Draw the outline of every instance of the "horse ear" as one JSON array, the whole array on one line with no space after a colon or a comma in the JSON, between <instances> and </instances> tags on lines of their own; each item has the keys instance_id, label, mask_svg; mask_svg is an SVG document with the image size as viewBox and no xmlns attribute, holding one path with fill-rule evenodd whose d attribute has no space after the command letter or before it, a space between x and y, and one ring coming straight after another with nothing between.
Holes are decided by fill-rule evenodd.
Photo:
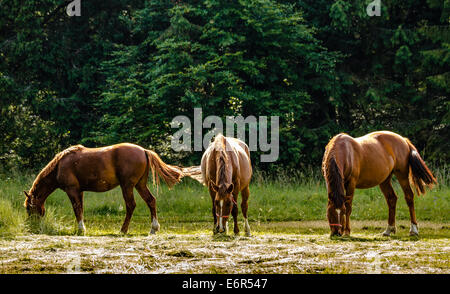
<instances>
[{"instance_id":1,"label":"horse ear","mask_svg":"<svg viewBox=\"0 0 450 294\"><path fill-rule=\"evenodd\" d=\"M26 197L29 198L30 198L30 196L27 191L23 191Z\"/></svg>"},{"instance_id":2,"label":"horse ear","mask_svg":"<svg viewBox=\"0 0 450 294\"><path fill-rule=\"evenodd\" d=\"M213 191L217 193L218 189L218 186L213 182L211 182L210 186Z\"/></svg>"},{"instance_id":3,"label":"horse ear","mask_svg":"<svg viewBox=\"0 0 450 294\"><path fill-rule=\"evenodd\" d=\"M227 193L232 193L233 189L234 189L234 185L232 184L230 184L227 189Z\"/></svg>"}]
</instances>

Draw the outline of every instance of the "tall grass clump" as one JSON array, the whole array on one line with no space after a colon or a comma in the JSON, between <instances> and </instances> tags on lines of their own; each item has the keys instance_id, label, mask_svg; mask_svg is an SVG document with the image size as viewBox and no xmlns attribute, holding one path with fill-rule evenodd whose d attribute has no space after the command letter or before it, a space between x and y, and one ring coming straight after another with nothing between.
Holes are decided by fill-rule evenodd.
<instances>
[{"instance_id":1,"label":"tall grass clump","mask_svg":"<svg viewBox=\"0 0 450 294\"><path fill-rule=\"evenodd\" d=\"M280 187L293 186L313 186L324 185L324 183L321 171L317 168L309 167L302 169L289 169L280 167L270 172L268 172L256 169L253 171L252 180L252 184L259 186L272 185L276 185Z\"/></svg>"},{"instance_id":2,"label":"tall grass clump","mask_svg":"<svg viewBox=\"0 0 450 294\"><path fill-rule=\"evenodd\" d=\"M53 208L47 208L46 212L44 217L32 216L27 219L27 228L30 233L38 234L57 235L62 235L71 234L73 230L65 224L67 223L63 217L57 215Z\"/></svg>"},{"instance_id":3,"label":"tall grass clump","mask_svg":"<svg viewBox=\"0 0 450 294\"><path fill-rule=\"evenodd\" d=\"M440 189L447 188L450 186L450 174L448 166L442 165L444 166L432 168L431 169L438 183L437 187Z\"/></svg>"},{"instance_id":4,"label":"tall grass clump","mask_svg":"<svg viewBox=\"0 0 450 294\"><path fill-rule=\"evenodd\" d=\"M25 213L21 213L14 209L10 201L4 199L0 199L0 236L9 235L17 235L22 234L26 232L26 227L25 220L26 218Z\"/></svg>"}]
</instances>

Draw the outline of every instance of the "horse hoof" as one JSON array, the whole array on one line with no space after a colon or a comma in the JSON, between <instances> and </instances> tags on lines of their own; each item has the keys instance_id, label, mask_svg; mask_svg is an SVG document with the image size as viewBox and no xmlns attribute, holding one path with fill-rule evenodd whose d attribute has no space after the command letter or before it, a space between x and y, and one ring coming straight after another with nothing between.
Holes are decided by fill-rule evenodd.
<instances>
[{"instance_id":1,"label":"horse hoof","mask_svg":"<svg viewBox=\"0 0 450 294\"><path fill-rule=\"evenodd\" d=\"M387 230L386 229L383 233L382 231L382 236L389 237L391 236L391 231Z\"/></svg>"},{"instance_id":2,"label":"horse hoof","mask_svg":"<svg viewBox=\"0 0 450 294\"><path fill-rule=\"evenodd\" d=\"M384 232L383 231L382 235L387 237L391 236L391 233L395 234L396 232L396 227L394 226L388 226Z\"/></svg>"},{"instance_id":3,"label":"horse hoof","mask_svg":"<svg viewBox=\"0 0 450 294\"><path fill-rule=\"evenodd\" d=\"M415 231L410 231L409 234L411 236L419 236L419 232Z\"/></svg>"},{"instance_id":4,"label":"horse hoof","mask_svg":"<svg viewBox=\"0 0 450 294\"><path fill-rule=\"evenodd\" d=\"M226 236L228 235L226 231L221 231L223 232L218 231L216 232L212 235L219 237Z\"/></svg>"},{"instance_id":5,"label":"horse hoof","mask_svg":"<svg viewBox=\"0 0 450 294\"><path fill-rule=\"evenodd\" d=\"M411 224L410 230L409 234L411 235L409 236L419 236L419 233L418 228L416 224Z\"/></svg>"},{"instance_id":6,"label":"horse hoof","mask_svg":"<svg viewBox=\"0 0 450 294\"><path fill-rule=\"evenodd\" d=\"M160 225L156 218L155 217L152 221L151 226L151 234L155 234L156 232L160 230Z\"/></svg>"},{"instance_id":7,"label":"horse hoof","mask_svg":"<svg viewBox=\"0 0 450 294\"><path fill-rule=\"evenodd\" d=\"M86 235L86 231L81 230L77 230L77 235L80 236L85 236Z\"/></svg>"},{"instance_id":8,"label":"horse hoof","mask_svg":"<svg viewBox=\"0 0 450 294\"><path fill-rule=\"evenodd\" d=\"M349 237L350 235L350 229L346 229L344 230L343 231L343 232L342 236L345 237Z\"/></svg>"},{"instance_id":9,"label":"horse hoof","mask_svg":"<svg viewBox=\"0 0 450 294\"><path fill-rule=\"evenodd\" d=\"M159 226L157 227L152 227L151 232L150 230L150 234L154 235L154 233L155 235L158 230L159 232L160 227Z\"/></svg>"}]
</instances>

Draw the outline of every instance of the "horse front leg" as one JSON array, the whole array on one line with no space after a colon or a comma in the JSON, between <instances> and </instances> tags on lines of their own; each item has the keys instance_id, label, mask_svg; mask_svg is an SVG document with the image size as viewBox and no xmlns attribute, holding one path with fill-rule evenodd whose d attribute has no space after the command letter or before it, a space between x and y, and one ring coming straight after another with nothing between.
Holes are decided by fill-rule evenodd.
<instances>
[{"instance_id":1,"label":"horse front leg","mask_svg":"<svg viewBox=\"0 0 450 294\"><path fill-rule=\"evenodd\" d=\"M126 216L124 220L123 227L122 225L121 232L125 235L128 231L129 224L133 213L136 206L136 203L134 199L133 190L134 186L121 186L122 190L123 197L125 201L126 207Z\"/></svg>"},{"instance_id":2,"label":"horse front leg","mask_svg":"<svg viewBox=\"0 0 450 294\"><path fill-rule=\"evenodd\" d=\"M355 187L356 185L354 180L350 180L346 186L345 190L346 190L345 212L345 224L343 230L343 235L346 236L350 236L351 229L350 222L350 217L352 210L352 199L353 201Z\"/></svg>"},{"instance_id":3,"label":"horse front leg","mask_svg":"<svg viewBox=\"0 0 450 294\"><path fill-rule=\"evenodd\" d=\"M83 192L80 191L76 188L70 188L72 189L67 189L66 192L71 202L78 225L78 227L77 234L82 235L86 234L86 230L83 219L84 219L83 212L84 212L83 207Z\"/></svg>"},{"instance_id":4,"label":"horse front leg","mask_svg":"<svg viewBox=\"0 0 450 294\"><path fill-rule=\"evenodd\" d=\"M212 212L214 221L213 230L213 234L217 234L219 232L218 227L219 226L217 221L217 217L214 203L215 195L216 194L209 186L209 191L212 202Z\"/></svg>"},{"instance_id":5,"label":"horse front leg","mask_svg":"<svg viewBox=\"0 0 450 294\"><path fill-rule=\"evenodd\" d=\"M238 208L237 204L238 194L234 195L233 194L233 199L234 199L233 203L232 214L234 222L234 233L237 237L239 235L238 220Z\"/></svg>"},{"instance_id":6,"label":"horse front leg","mask_svg":"<svg viewBox=\"0 0 450 294\"><path fill-rule=\"evenodd\" d=\"M249 227L248 218L248 213L247 215L248 207L248 201L250 194L249 188L247 185L241 192L242 199L241 204L241 208L244 220L244 223L245 233L247 237L251 236L250 225Z\"/></svg>"}]
</instances>

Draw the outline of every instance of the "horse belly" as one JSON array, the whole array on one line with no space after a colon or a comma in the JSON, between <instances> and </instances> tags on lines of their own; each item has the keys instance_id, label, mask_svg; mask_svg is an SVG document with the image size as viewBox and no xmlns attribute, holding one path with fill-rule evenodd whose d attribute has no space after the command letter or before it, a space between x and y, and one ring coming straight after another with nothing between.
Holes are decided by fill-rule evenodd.
<instances>
[{"instance_id":1,"label":"horse belly","mask_svg":"<svg viewBox=\"0 0 450 294\"><path fill-rule=\"evenodd\" d=\"M361 166L358 179L356 184L356 188L364 189L373 187L378 185L385 181L387 177L388 178L392 171L394 166L394 160L390 157L386 158L380 155L381 156L374 156L373 158L378 160L366 160L364 164Z\"/></svg>"},{"instance_id":2,"label":"horse belly","mask_svg":"<svg viewBox=\"0 0 450 294\"><path fill-rule=\"evenodd\" d=\"M88 191L99 192L103 192L111 190L119 185L119 181L117 177L114 172L110 169L106 168L101 170L94 170L90 172L92 173L87 174L85 178L83 190Z\"/></svg>"},{"instance_id":3,"label":"horse belly","mask_svg":"<svg viewBox=\"0 0 450 294\"><path fill-rule=\"evenodd\" d=\"M109 179L108 180L100 178L95 180L88 183L84 190L86 191L101 192L105 192L110 190L118 186L119 184L118 180L114 181Z\"/></svg>"},{"instance_id":4,"label":"horse belly","mask_svg":"<svg viewBox=\"0 0 450 294\"><path fill-rule=\"evenodd\" d=\"M80 162L80 163L77 167L77 177L80 184L80 188L84 191L103 192L111 190L119 185L119 181L117 177L113 168L108 164L102 160L89 160L89 163Z\"/></svg>"}]
</instances>

